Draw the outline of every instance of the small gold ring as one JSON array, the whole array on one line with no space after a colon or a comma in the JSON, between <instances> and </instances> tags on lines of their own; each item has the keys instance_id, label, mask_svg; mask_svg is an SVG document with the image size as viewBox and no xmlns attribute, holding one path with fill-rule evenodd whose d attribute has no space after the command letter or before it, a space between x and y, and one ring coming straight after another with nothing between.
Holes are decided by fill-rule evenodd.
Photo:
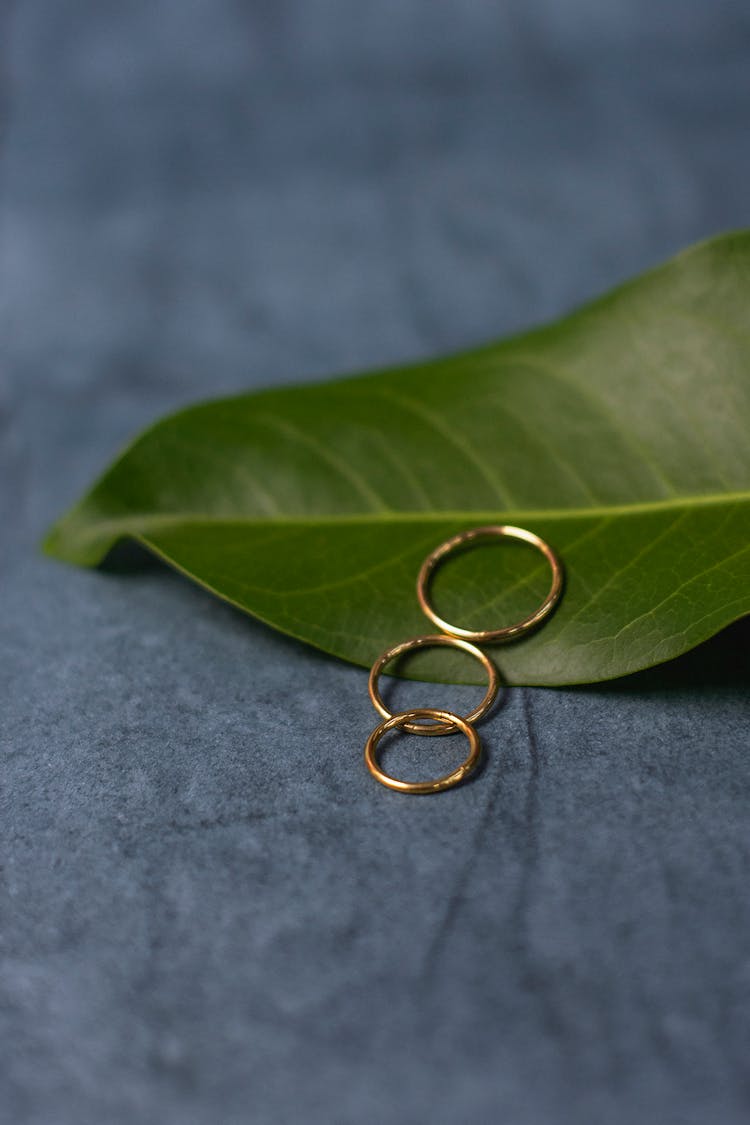
<instances>
[{"instance_id":1,"label":"small gold ring","mask_svg":"<svg viewBox=\"0 0 750 1125\"><path fill-rule=\"evenodd\" d=\"M366 743L364 755L367 767L372 775L382 784L396 791L413 794L432 794L455 786L471 774L478 764L481 754L481 741L476 731L466 720L451 712L437 709L421 708L395 714L381 722L371 733ZM376 751L382 736L388 731L396 727L405 729L405 724L416 718L440 720L452 730L459 730L466 735L470 746L469 754L463 763L450 773L429 781L409 782L397 779L384 772L378 763Z\"/></svg>"},{"instance_id":2,"label":"small gold ring","mask_svg":"<svg viewBox=\"0 0 750 1125\"><path fill-rule=\"evenodd\" d=\"M448 635L476 642L506 641L519 637L537 626L551 613L562 593L564 572L561 560L553 549L540 537L525 529L507 525L489 525L461 532L439 545L423 562L417 580L417 594L421 608L428 618ZM503 628L473 631L450 624L441 618L432 607L428 598L428 587L434 570L453 551L475 540L492 536L501 538L505 537L523 541L538 549L546 558L552 570L552 583L548 594L537 610L517 623Z\"/></svg>"},{"instance_id":3,"label":"small gold ring","mask_svg":"<svg viewBox=\"0 0 750 1125\"><path fill-rule=\"evenodd\" d=\"M461 649L479 661L487 672L488 686L486 693L480 704L469 714L465 716L464 721L469 724L474 723L483 717L491 707L497 695L499 687L499 677L496 669L489 657L478 648L466 641L444 634L435 634L416 637L396 645L384 652L374 663L369 676L368 689L371 701L378 712L384 719L390 719L392 715L385 705L380 694L378 684L381 673L391 661L408 652L425 647L440 645ZM405 722L400 726L409 733L420 735L440 735L449 733L456 728L443 723L426 724Z\"/></svg>"}]
</instances>

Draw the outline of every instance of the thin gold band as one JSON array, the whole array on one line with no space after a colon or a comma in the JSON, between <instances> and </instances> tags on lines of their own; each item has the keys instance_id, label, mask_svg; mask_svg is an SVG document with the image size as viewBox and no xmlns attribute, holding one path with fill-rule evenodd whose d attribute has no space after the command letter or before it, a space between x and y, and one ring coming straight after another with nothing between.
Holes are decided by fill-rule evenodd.
<instances>
[{"instance_id":1,"label":"thin gold band","mask_svg":"<svg viewBox=\"0 0 750 1125\"><path fill-rule=\"evenodd\" d=\"M364 755L367 767L372 775L382 784L396 791L411 794L433 794L457 785L472 773L479 761L481 754L481 741L475 729L466 720L451 712L437 709L421 708L395 714L381 722L371 733L366 743ZM463 763L450 773L429 781L419 782L408 782L393 777L383 771L378 762L377 753L378 744L385 733L395 728L405 729L405 724L415 719L425 719L439 720L451 729L460 731L466 735L470 747L469 754Z\"/></svg>"},{"instance_id":2,"label":"thin gold band","mask_svg":"<svg viewBox=\"0 0 750 1125\"><path fill-rule=\"evenodd\" d=\"M428 618L442 630L451 636L474 642L508 641L521 636L536 627L552 612L562 593L564 578L562 562L556 553L543 539L526 529L507 525L489 525L461 532L440 544L425 560L420 569L417 581L417 595L421 608ZM451 624L440 617L431 604L428 593L433 572L444 559L456 550L476 540L490 537L509 538L525 542L539 550L546 558L552 570L552 584L546 597L538 609L517 623L499 629L469 630Z\"/></svg>"},{"instance_id":3,"label":"thin gold band","mask_svg":"<svg viewBox=\"0 0 750 1125\"><path fill-rule=\"evenodd\" d=\"M474 645L464 640L444 634L434 634L421 636L405 641L386 650L374 663L369 676L368 689L371 701L378 712L385 720L393 717L382 700L379 689L379 679L382 672L390 662L411 651L432 646L445 646L459 649L466 652L483 665L488 677L488 687L485 695L480 704L463 719L467 723L474 723L483 717L491 707L499 691L499 676L494 664L487 655ZM455 728L442 723L416 723L405 721L401 726L406 732L421 735L439 735L448 733Z\"/></svg>"}]
</instances>

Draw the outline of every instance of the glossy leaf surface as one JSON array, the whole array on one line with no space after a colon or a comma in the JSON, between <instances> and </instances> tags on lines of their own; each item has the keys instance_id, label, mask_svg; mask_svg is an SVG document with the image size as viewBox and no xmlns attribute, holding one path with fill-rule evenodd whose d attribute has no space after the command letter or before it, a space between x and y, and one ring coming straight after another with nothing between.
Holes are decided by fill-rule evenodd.
<instances>
[{"instance_id":1,"label":"glossy leaf surface","mask_svg":"<svg viewBox=\"0 0 750 1125\"><path fill-rule=\"evenodd\" d=\"M566 564L567 588L556 614L534 635L494 651L507 680L532 684L594 682L648 667L684 652L750 610L750 234L738 233L704 243L551 326L472 352L400 369L317 385L269 391L202 404L165 419L141 435L47 537L47 553L84 565L98 565L119 538L130 535L206 587L269 624L344 658L367 666L384 647L430 628L415 600L415 580L423 556L447 536L480 523L503 522L526 526L552 542ZM524 546L500 545L470 551L441 567L432 589L441 615L471 629L507 624L528 612L546 591L548 576L543 559ZM474 680L475 667L442 651L424 658L415 675Z\"/></svg>"}]
</instances>

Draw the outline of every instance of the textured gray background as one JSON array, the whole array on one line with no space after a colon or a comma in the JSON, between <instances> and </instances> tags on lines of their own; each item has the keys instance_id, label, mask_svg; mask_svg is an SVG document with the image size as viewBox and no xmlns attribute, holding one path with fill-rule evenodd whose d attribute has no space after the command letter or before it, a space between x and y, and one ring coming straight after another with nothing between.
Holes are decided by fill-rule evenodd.
<instances>
[{"instance_id":1,"label":"textured gray background","mask_svg":"<svg viewBox=\"0 0 750 1125\"><path fill-rule=\"evenodd\" d=\"M750 222L750 13L743 3L675 0L487 0L26 0L1 6L0 256L2 381L0 404L2 851L0 1115L13 1125L445 1123L744 1123L750 1112L750 957L747 624L665 670L592 691L515 691L484 729L489 764L476 782L435 799L407 799L381 789L363 771L360 747L373 722L363 672L319 655L233 612L159 566L127 558L105 573L78 572L37 556L38 536L136 429L172 407L208 395L377 365L473 344L553 315L707 234ZM431 689L420 698L465 702L469 689ZM392 752L396 767L417 761L412 743ZM418 686L399 685L397 700L417 700Z\"/></svg>"}]
</instances>

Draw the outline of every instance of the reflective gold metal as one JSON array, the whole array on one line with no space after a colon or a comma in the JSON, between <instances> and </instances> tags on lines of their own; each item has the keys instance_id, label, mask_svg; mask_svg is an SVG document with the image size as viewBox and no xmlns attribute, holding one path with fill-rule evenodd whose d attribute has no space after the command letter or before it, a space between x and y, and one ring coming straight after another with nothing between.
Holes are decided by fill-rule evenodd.
<instances>
[{"instance_id":1,"label":"reflective gold metal","mask_svg":"<svg viewBox=\"0 0 750 1125\"><path fill-rule=\"evenodd\" d=\"M489 525L461 532L439 545L423 562L417 580L417 594L421 608L428 618L447 634L470 641L483 643L499 641L508 641L521 636L536 627L551 613L562 593L564 578L562 562L554 550L541 538L527 529L506 525ZM502 628L481 630L469 630L451 624L440 617L430 603L428 593L433 572L448 555L474 541L493 537L515 539L525 542L539 550L546 558L552 570L552 583L548 594L537 610L517 623Z\"/></svg>"},{"instance_id":2,"label":"reflective gold metal","mask_svg":"<svg viewBox=\"0 0 750 1125\"><path fill-rule=\"evenodd\" d=\"M395 714L381 722L371 733L366 743L364 755L367 768L380 783L396 791L413 794L433 794L457 785L472 773L479 761L481 754L481 741L475 729L466 720L451 712L439 709L419 708ZM387 731L397 728L405 729L405 723L410 723L415 719L428 719L441 721L443 725L451 730L459 730L467 736L470 748L469 755L459 767L450 773L429 781L409 782L395 778L384 772L378 763L377 748L382 737Z\"/></svg>"},{"instance_id":3,"label":"reflective gold metal","mask_svg":"<svg viewBox=\"0 0 750 1125\"><path fill-rule=\"evenodd\" d=\"M407 653L419 649L432 646L445 646L459 649L466 652L482 664L488 676L488 687L485 695L481 702L465 719L465 723L474 723L483 717L491 707L499 691L499 678L497 670L489 657L478 648L467 641L444 634L423 635L397 644L385 651L374 663L369 676L368 689L371 701L380 715L387 719L393 717L381 698L378 684L381 673L390 662ZM414 723L405 721L400 727L409 733L420 735L438 735L450 733L455 728L442 723Z\"/></svg>"}]
</instances>

